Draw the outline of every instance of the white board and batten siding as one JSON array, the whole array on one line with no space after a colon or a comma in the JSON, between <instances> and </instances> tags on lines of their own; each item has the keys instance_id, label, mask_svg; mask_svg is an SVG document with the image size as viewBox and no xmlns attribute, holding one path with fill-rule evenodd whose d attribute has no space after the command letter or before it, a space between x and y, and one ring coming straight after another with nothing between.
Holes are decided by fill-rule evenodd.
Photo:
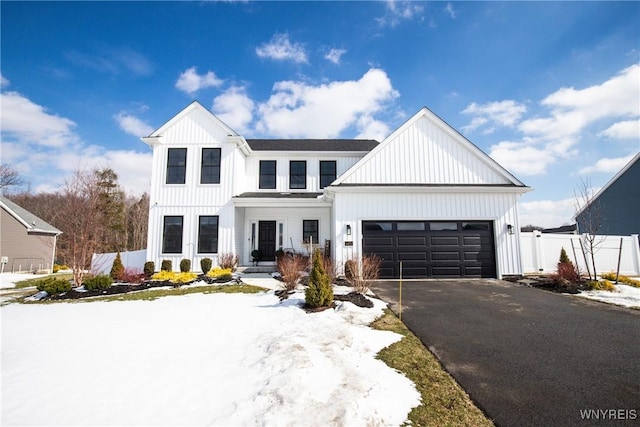
<instances>
[{"instance_id":1,"label":"white board and batten siding","mask_svg":"<svg viewBox=\"0 0 640 427\"><path fill-rule=\"evenodd\" d=\"M444 220L489 221L493 222L498 277L521 274L522 268L519 252L518 223L516 201L518 195L513 193L501 193L497 194L488 192L458 193L436 192L403 192L398 188L386 193L336 193L333 208L335 231L333 238L340 250L335 253L337 263L342 264L354 254L362 254L362 221L372 220L397 221L427 220L440 221ZM353 247L344 246L346 225L351 225ZM513 226L514 234L508 234L507 223Z\"/></svg>"}]
</instances>

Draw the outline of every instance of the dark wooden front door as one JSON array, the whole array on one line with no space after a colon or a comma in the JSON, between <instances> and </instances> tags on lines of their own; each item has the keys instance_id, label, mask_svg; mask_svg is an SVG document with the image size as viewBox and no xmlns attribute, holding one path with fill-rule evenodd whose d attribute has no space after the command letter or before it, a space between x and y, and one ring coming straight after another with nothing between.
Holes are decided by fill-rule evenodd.
<instances>
[{"instance_id":1,"label":"dark wooden front door","mask_svg":"<svg viewBox=\"0 0 640 427\"><path fill-rule=\"evenodd\" d=\"M276 221L259 221L258 244L258 248L261 253L260 261L275 261L276 232Z\"/></svg>"}]
</instances>

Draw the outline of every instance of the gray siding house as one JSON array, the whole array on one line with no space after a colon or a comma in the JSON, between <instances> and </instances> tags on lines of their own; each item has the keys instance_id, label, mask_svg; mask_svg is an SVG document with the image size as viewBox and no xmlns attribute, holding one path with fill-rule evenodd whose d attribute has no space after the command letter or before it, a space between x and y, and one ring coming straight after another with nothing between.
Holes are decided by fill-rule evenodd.
<instances>
[{"instance_id":1,"label":"gray siding house","mask_svg":"<svg viewBox=\"0 0 640 427\"><path fill-rule=\"evenodd\" d=\"M54 262L57 236L63 232L4 197L0 195L0 268L2 272L52 271Z\"/></svg>"},{"instance_id":2,"label":"gray siding house","mask_svg":"<svg viewBox=\"0 0 640 427\"><path fill-rule=\"evenodd\" d=\"M640 151L632 160L609 181L594 197L591 203L583 207L576 216L579 234L589 231L589 223L591 219L600 224L596 234L607 235L623 235L640 234Z\"/></svg>"}]
</instances>

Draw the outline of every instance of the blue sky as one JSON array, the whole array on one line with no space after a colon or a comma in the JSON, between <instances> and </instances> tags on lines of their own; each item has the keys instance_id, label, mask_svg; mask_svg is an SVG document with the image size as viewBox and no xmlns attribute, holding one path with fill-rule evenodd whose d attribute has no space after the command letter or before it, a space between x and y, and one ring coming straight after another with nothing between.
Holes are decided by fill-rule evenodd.
<instances>
[{"instance_id":1,"label":"blue sky","mask_svg":"<svg viewBox=\"0 0 640 427\"><path fill-rule=\"evenodd\" d=\"M129 193L137 195L149 189L151 150L138 138L153 131L194 100L198 100L244 137L384 138L425 105L536 191L524 195L520 208L522 224L553 226L569 223L574 212L574 194L585 179L595 188L603 186L640 150L640 2L104 2L1 2L1 161L16 167L34 192L53 191L78 168L111 166L119 175L119 181Z\"/></svg>"}]
</instances>

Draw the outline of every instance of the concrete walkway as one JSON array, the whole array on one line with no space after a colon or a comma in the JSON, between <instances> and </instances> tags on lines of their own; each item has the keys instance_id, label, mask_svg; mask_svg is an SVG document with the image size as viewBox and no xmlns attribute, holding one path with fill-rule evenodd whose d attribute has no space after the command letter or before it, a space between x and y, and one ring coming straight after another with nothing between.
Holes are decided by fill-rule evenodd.
<instances>
[{"instance_id":1,"label":"concrete walkway","mask_svg":"<svg viewBox=\"0 0 640 427\"><path fill-rule=\"evenodd\" d=\"M500 426L559 426L582 425L638 425L640 418L640 311L613 306L568 295L557 294L497 280L427 280L403 282L402 320L440 360L444 366L466 390L482 410ZM372 285L372 290L398 313L398 281L382 281ZM608 412L587 412L602 409ZM584 420L588 413L592 420Z\"/></svg>"}]
</instances>

